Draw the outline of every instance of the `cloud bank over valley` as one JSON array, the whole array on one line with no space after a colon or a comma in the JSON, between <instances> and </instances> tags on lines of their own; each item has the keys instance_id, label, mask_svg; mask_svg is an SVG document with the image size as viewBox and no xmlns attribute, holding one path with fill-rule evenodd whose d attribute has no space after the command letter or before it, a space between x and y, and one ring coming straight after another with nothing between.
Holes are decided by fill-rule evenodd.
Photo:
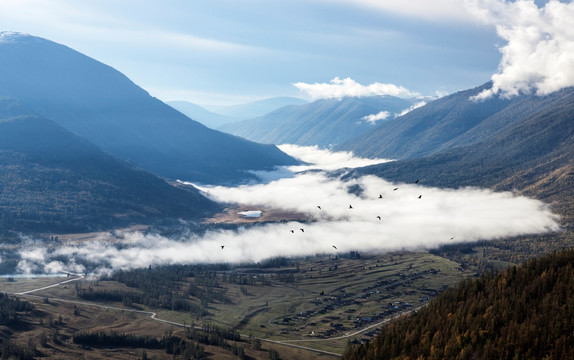
<instances>
[{"instance_id":1,"label":"cloud bank over valley","mask_svg":"<svg viewBox=\"0 0 574 360\"><path fill-rule=\"evenodd\" d=\"M468 188L455 190L426 187L423 180L416 184L416 174L411 184L391 183L371 175L345 182L325 171L346 167L362 166L388 160L354 158L351 153L335 153L311 147L283 145L281 149L305 161L306 165L281 169L267 175L267 182L236 187L204 186L199 187L215 200L230 204L239 204L250 209L245 214L251 215L270 208L301 213L306 220L242 226L236 229L211 229L201 234L187 233L176 238L138 232L103 234L98 238L87 241L70 242L59 245L42 243L38 240L26 239L20 251L19 272L59 273L63 271L78 272L103 273L113 270L162 264L257 262L279 256L291 257L352 251L371 252L430 249L448 243L494 239L524 234L539 233L559 230L556 217L543 202L505 192L494 192L486 189Z\"/></svg>"}]
</instances>

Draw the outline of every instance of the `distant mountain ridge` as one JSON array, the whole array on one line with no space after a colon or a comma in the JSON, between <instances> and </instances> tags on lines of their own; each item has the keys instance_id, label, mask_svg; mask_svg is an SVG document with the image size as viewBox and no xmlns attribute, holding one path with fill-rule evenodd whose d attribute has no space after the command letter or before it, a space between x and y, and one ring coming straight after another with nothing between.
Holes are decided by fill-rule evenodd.
<instances>
[{"instance_id":1,"label":"distant mountain ridge","mask_svg":"<svg viewBox=\"0 0 574 360\"><path fill-rule=\"evenodd\" d=\"M235 118L246 119L262 116L270 112L289 105L303 105L309 102L300 98L283 96L285 97L275 97L234 105L204 105L203 107L210 111L226 116L237 117Z\"/></svg>"},{"instance_id":2,"label":"distant mountain ridge","mask_svg":"<svg viewBox=\"0 0 574 360\"><path fill-rule=\"evenodd\" d=\"M255 141L263 143L278 144L316 145L325 148L337 145L372 129L374 125L364 117L386 111L389 119L415 104L418 100L412 99L403 99L390 96L374 96L372 97L346 97L342 99L322 99L304 105L283 107L261 117L227 124L220 127L220 130Z\"/></svg>"},{"instance_id":3,"label":"distant mountain ridge","mask_svg":"<svg viewBox=\"0 0 574 360\"><path fill-rule=\"evenodd\" d=\"M216 211L220 206L204 197L193 187L177 188L151 174L136 168L103 152L86 140L71 133L48 119L35 115L33 111L15 100L3 98L0 103L0 210L2 214L0 225L1 231L16 230L29 232L40 231L85 231L107 229L139 223L150 223L156 220L171 218L199 219Z\"/></svg>"},{"instance_id":4,"label":"distant mountain ridge","mask_svg":"<svg viewBox=\"0 0 574 360\"><path fill-rule=\"evenodd\" d=\"M264 170L279 165L296 164L295 160L282 152L274 146L258 144L210 129L192 120L150 95L116 70L69 48L44 39L22 34L2 33L0 37L0 95L18 99L38 113L54 121L65 128L87 139L106 151L156 174L168 178L210 183L236 182L251 177L249 170Z\"/></svg>"},{"instance_id":5,"label":"distant mountain ridge","mask_svg":"<svg viewBox=\"0 0 574 360\"><path fill-rule=\"evenodd\" d=\"M185 101L168 101L167 104L192 119L212 129L216 129L225 124L241 120L241 118L232 117L219 114L210 111L204 108L199 105L189 102Z\"/></svg>"}]
</instances>

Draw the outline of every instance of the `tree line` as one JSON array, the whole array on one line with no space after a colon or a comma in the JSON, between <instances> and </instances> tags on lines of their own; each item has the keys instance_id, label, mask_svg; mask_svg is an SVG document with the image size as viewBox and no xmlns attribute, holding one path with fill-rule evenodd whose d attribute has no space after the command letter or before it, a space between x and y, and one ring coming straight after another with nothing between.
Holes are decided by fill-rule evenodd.
<instances>
[{"instance_id":1,"label":"tree line","mask_svg":"<svg viewBox=\"0 0 574 360\"><path fill-rule=\"evenodd\" d=\"M18 322L19 318L19 312L31 311L35 307L30 303L26 301L23 301L18 298L4 293L0 293L0 325L10 326Z\"/></svg>"},{"instance_id":2,"label":"tree line","mask_svg":"<svg viewBox=\"0 0 574 360\"><path fill-rule=\"evenodd\" d=\"M159 339L155 337L147 335L140 336L132 334L127 334L110 331L97 331L93 332L84 331L74 334L73 342L82 346L103 347L124 348L157 349L163 349L168 354L175 356L181 356L182 360L203 358L205 354L204 348L196 342L186 340L180 337L172 335L166 335Z\"/></svg>"}]
</instances>

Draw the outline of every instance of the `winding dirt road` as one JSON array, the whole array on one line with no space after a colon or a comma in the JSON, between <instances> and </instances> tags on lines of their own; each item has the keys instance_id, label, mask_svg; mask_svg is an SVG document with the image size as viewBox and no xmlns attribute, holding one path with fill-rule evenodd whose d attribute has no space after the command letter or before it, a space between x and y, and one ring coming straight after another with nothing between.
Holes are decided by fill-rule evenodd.
<instances>
[{"instance_id":1,"label":"winding dirt road","mask_svg":"<svg viewBox=\"0 0 574 360\"><path fill-rule=\"evenodd\" d=\"M275 340L263 338L257 338L261 341L278 344L328 355L341 357L341 354L299 345L297 343L328 341L350 338L374 328L382 326L392 320L392 318L388 318L365 328L339 336L324 338L285 340ZM159 318L155 312L141 310L129 309L89 302L63 299L50 297L50 301L54 301L84 306L95 307L103 309L149 315L152 320L168 324L179 327L192 327L188 325ZM21 292L16 292L10 293L11 295L32 298L42 299L46 296L33 295L33 293L82 280L86 277L80 274L69 274L76 277L47 286ZM424 305L401 313L400 315L408 314L419 309ZM239 335L244 338L253 338L252 336L241 334ZM201 326L195 326L196 329L201 329Z\"/></svg>"}]
</instances>

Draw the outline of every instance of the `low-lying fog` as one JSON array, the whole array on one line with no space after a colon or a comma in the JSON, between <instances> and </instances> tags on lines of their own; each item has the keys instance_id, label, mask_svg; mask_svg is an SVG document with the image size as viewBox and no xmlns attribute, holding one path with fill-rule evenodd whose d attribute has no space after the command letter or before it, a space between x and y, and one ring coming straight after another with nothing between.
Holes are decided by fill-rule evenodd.
<instances>
[{"instance_id":1,"label":"low-lying fog","mask_svg":"<svg viewBox=\"0 0 574 360\"><path fill-rule=\"evenodd\" d=\"M469 188L456 190L427 187L424 183L424 174L415 174L411 183L391 183L373 176L366 176L347 182L328 176L326 172L305 170L330 170L368 165L386 160L357 159L348 153L334 153L312 147L282 145L282 150L304 161L309 165L281 169L268 173L258 173L262 178L262 183L237 187L205 186L199 187L213 199L227 203L238 203L249 207L252 215L266 208L276 208L303 213L309 219L306 223L290 222L241 227L236 230L211 230L201 235L191 234L174 239L139 232L125 233L120 243L109 235L94 241L87 241L49 249L37 241L29 240L20 253L19 271L23 273L36 272L55 273L63 271L100 273L115 269L162 264L188 263L257 262L271 257L313 255L319 253L339 253L353 250L378 252L427 249L450 243L493 239L524 234L540 233L558 230L557 218L543 202L505 192L493 192L485 189ZM85 263L94 264L88 269L84 268ZM415 184L419 177L423 180Z\"/></svg>"}]
</instances>

